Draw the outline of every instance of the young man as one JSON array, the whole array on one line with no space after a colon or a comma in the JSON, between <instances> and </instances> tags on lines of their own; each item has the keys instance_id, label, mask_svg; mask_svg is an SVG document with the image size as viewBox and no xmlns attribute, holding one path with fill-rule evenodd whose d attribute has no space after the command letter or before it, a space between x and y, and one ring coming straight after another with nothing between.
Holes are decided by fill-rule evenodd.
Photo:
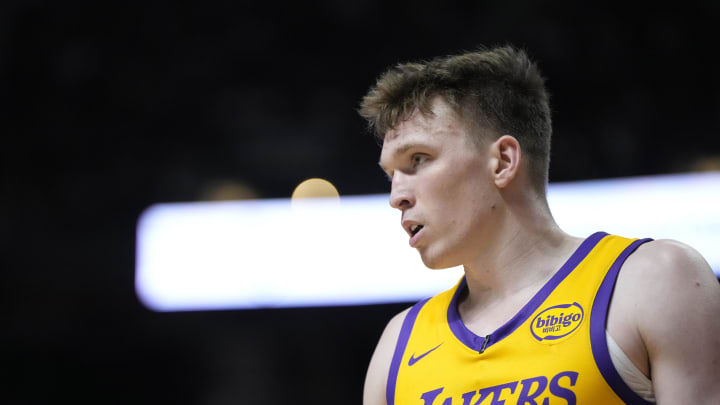
<instances>
[{"instance_id":1,"label":"young man","mask_svg":"<svg viewBox=\"0 0 720 405\"><path fill-rule=\"evenodd\" d=\"M390 205L401 211L401 223L427 267L437 269L463 265L465 276L453 289L423 301L395 316L388 324L372 357L365 382L364 404L472 405L513 404L720 404L720 286L705 260L692 248L671 240L628 239L599 232L582 239L563 232L554 221L545 197L551 133L550 107L542 76L524 52L509 46L397 66L381 77L362 102L361 111L383 142L380 164L391 180Z\"/></svg>"}]
</instances>

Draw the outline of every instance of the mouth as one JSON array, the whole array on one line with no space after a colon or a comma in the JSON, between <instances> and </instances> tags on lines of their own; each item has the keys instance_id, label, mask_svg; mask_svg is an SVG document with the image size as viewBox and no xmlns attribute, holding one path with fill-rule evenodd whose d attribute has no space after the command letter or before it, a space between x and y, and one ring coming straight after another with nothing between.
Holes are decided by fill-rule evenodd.
<instances>
[{"instance_id":1,"label":"mouth","mask_svg":"<svg viewBox=\"0 0 720 405\"><path fill-rule=\"evenodd\" d=\"M409 228L411 237L416 235L424 226L419 224L418 225L414 225Z\"/></svg>"},{"instance_id":2,"label":"mouth","mask_svg":"<svg viewBox=\"0 0 720 405\"><path fill-rule=\"evenodd\" d=\"M410 235L409 245L413 248L417 247L420 239L424 233L422 232L424 228L424 225L416 224L416 225L409 226L408 231Z\"/></svg>"},{"instance_id":3,"label":"mouth","mask_svg":"<svg viewBox=\"0 0 720 405\"><path fill-rule=\"evenodd\" d=\"M415 220L406 219L402 221L402 226L407 233L410 237L410 246L415 247L420 239L424 233L423 231L426 225L413 221Z\"/></svg>"}]
</instances>

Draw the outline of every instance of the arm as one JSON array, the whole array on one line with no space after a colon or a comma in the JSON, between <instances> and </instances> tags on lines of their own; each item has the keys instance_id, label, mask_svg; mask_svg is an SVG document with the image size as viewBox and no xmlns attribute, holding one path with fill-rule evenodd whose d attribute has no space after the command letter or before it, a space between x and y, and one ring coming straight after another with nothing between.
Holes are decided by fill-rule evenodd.
<instances>
[{"instance_id":1,"label":"arm","mask_svg":"<svg viewBox=\"0 0 720 405\"><path fill-rule=\"evenodd\" d=\"M402 324L410 307L395 316L389 321L377 345L370 362L365 381L363 397L363 405L386 405L386 387L390 366Z\"/></svg>"},{"instance_id":2,"label":"arm","mask_svg":"<svg viewBox=\"0 0 720 405\"><path fill-rule=\"evenodd\" d=\"M684 244L668 240L658 240L642 246L627 259L621 274L627 270L624 285L618 285L620 292L624 290L632 295L632 304L624 308L632 313L630 324L639 337L644 348L658 404L703 403L720 403L720 385L716 382L720 371L720 285L713 272L699 253Z\"/></svg>"}]
</instances>

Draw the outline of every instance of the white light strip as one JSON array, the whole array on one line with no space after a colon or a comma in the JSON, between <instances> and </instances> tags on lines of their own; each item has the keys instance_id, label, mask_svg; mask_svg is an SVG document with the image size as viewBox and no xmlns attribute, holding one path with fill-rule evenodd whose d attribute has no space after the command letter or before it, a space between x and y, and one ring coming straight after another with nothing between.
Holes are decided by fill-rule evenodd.
<instances>
[{"instance_id":1,"label":"white light strip","mask_svg":"<svg viewBox=\"0 0 720 405\"><path fill-rule=\"evenodd\" d=\"M408 237L401 228L399 212L389 207L387 194L301 201L293 204L289 199L158 204L147 209L139 219L137 234L136 291L143 304L156 311L228 309L410 302L432 295L452 286L463 273L460 268L438 271L426 270L416 251L408 246ZM699 250L720 276L720 173L708 173L550 184L548 198L555 218L561 227L573 235L586 236L599 230L631 237L673 238L684 242Z\"/></svg>"}]
</instances>

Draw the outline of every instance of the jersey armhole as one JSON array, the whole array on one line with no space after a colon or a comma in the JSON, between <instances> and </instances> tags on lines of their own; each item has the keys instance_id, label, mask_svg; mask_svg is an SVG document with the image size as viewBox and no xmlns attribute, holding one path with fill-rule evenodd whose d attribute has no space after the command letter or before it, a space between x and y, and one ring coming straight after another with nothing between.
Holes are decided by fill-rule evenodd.
<instances>
[{"instance_id":1,"label":"jersey armhole","mask_svg":"<svg viewBox=\"0 0 720 405\"><path fill-rule=\"evenodd\" d=\"M610 301L619 272L627 257L637 249L642 244L652 240L648 238L636 240L626 247L615 260L605 276L597 293L591 311L590 337L593 356L598 369L610 387L618 396L621 400L628 404L653 405L653 403L645 400L632 390L622 379L614 366L610 357L606 335L606 328L607 318Z\"/></svg>"},{"instance_id":2,"label":"jersey armhole","mask_svg":"<svg viewBox=\"0 0 720 405\"><path fill-rule=\"evenodd\" d=\"M408 312L403 321L397 342L395 348L390 366L386 388L386 399L387 405L394 405L396 384L399 370L405 350L411 334L415 321L420 310L429 299L429 298L415 304Z\"/></svg>"}]
</instances>

